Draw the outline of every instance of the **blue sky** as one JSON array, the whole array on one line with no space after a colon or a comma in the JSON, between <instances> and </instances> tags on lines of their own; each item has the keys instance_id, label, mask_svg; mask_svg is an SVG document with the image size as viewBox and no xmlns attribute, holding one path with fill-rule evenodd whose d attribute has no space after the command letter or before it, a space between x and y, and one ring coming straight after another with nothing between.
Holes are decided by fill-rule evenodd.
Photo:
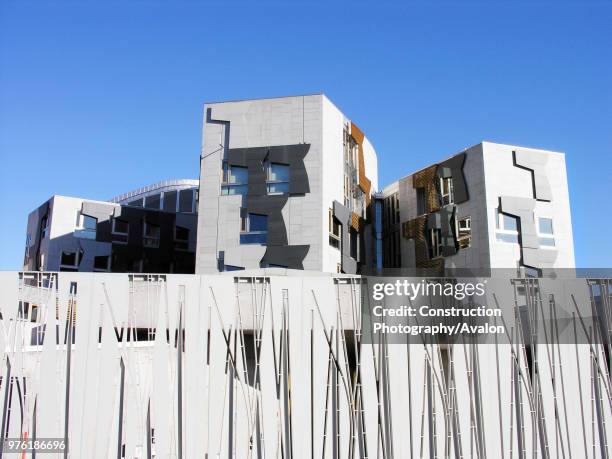
<instances>
[{"instance_id":1,"label":"blue sky","mask_svg":"<svg viewBox=\"0 0 612 459\"><path fill-rule=\"evenodd\" d=\"M55 193L101 200L162 179L198 177L203 101L325 92L369 137L379 154L379 181L382 186L398 177L483 140L522 145L566 152L578 267L612 267L612 251L608 236L612 225L612 3L581 1L412 2L408 7L392 2L225 2L87 1L63 2L0 2L0 269L19 269L22 261L27 214Z\"/></svg>"}]
</instances>

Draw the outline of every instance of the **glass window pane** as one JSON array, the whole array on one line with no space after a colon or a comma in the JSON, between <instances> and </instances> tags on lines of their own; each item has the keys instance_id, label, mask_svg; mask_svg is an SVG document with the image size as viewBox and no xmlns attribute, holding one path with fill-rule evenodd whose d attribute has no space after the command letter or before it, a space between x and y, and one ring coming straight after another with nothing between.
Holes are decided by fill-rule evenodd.
<instances>
[{"instance_id":1,"label":"glass window pane","mask_svg":"<svg viewBox=\"0 0 612 459\"><path fill-rule=\"evenodd\" d=\"M143 205L143 198L128 202L128 205L131 206L142 207Z\"/></svg>"},{"instance_id":2,"label":"glass window pane","mask_svg":"<svg viewBox=\"0 0 612 459\"><path fill-rule=\"evenodd\" d=\"M83 215L83 228L86 229L95 231L96 229L97 223L97 219L93 217L87 215Z\"/></svg>"},{"instance_id":3,"label":"glass window pane","mask_svg":"<svg viewBox=\"0 0 612 459\"><path fill-rule=\"evenodd\" d=\"M163 209L166 211L172 212L176 212L177 192L175 191L168 191L164 193L164 200Z\"/></svg>"},{"instance_id":4,"label":"glass window pane","mask_svg":"<svg viewBox=\"0 0 612 459\"><path fill-rule=\"evenodd\" d=\"M270 168L269 180L274 181L279 181L288 182L289 180L290 170L288 165L279 164L271 163Z\"/></svg>"},{"instance_id":5,"label":"glass window pane","mask_svg":"<svg viewBox=\"0 0 612 459\"><path fill-rule=\"evenodd\" d=\"M553 232L553 228L552 219L548 218L540 218L539 221L539 232L542 234L554 234Z\"/></svg>"},{"instance_id":6,"label":"glass window pane","mask_svg":"<svg viewBox=\"0 0 612 459\"><path fill-rule=\"evenodd\" d=\"M283 182L279 183L268 183L267 186L267 192L270 193L289 193L289 183L287 182Z\"/></svg>"},{"instance_id":7,"label":"glass window pane","mask_svg":"<svg viewBox=\"0 0 612 459\"><path fill-rule=\"evenodd\" d=\"M540 237L539 240L539 244L540 246L553 247L555 246L555 242L554 238L550 238Z\"/></svg>"},{"instance_id":8,"label":"glass window pane","mask_svg":"<svg viewBox=\"0 0 612 459\"><path fill-rule=\"evenodd\" d=\"M231 166L231 171L229 179L229 183L244 184L248 183L248 169L244 167L235 166Z\"/></svg>"},{"instance_id":9,"label":"glass window pane","mask_svg":"<svg viewBox=\"0 0 612 459\"><path fill-rule=\"evenodd\" d=\"M267 241L267 233L242 233L240 236L240 244L265 244Z\"/></svg>"},{"instance_id":10,"label":"glass window pane","mask_svg":"<svg viewBox=\"0 0 612 459\"><path fill-rule=\"evenodd\" d=\"M267 231L267 216L265 215L253 214L249 214L249 232L263 231Z\"/></svg>"},{"instance_id":11,"label":"glass window pane","mask_svg":"<svg viewBox=\"0 0 612 459\"><path fill-rule=\"evenodd\" d=\"M511 243L518 243L518 234L514 234L496 233L496 237L497 241Z\"/></svg>"},{"instance_id":12,"label":"glass window pane","mask_svg":"<svg viewBox=\"0 0 612 459\"><path fill-rule=\"evenodd\" d=\"M504 214L502 214L503 218L503 229L511 231L517 231L518 229L517 222L517 218Z\"/></svg>"},{"instance_id":13,"label":"glass window pane","mask_svg":"<svg viewBox=\"0 0 612 459\"><path fill-rule=\"evenodd\" d=\"M144 207L147 208L152 209L156 209L156 210L160 209L161 195L159 194L155 194L150 196L146 196L144 199Z\"/></svg>"},{"instance_id":14,"label":"glass window pane","mask_svg":"<svg viewBox=\"0 0 612 459\"><path fill-rule=\"evenodd\" d=\"M128 233L128 225L127 221L116 219L114 221L114 225L113 232L117 233L126 234Z\"/></svg>"},{"instance_id":15,"label":"glass window pane","mask_svg":"<svg viewBox=\"0 0 612 459\"><path fill-rule=\"evenodd\" d=\"M179 212L188 213L192 212L193 204L193 189L188 189L186 190L180 190L179 195Z\"/></svg>"},{"instance_id":16,"label":"glass window pane","mask_svg":"<svg viewBox=\"0 0 612 459\"><path fill-rule=\"evenodd\" d=\"M157 225L149 223L148 223L146 224L145 225L145 236L155 238L159 238L160 232L160 227Z\"/></svg>"}]
</instances>

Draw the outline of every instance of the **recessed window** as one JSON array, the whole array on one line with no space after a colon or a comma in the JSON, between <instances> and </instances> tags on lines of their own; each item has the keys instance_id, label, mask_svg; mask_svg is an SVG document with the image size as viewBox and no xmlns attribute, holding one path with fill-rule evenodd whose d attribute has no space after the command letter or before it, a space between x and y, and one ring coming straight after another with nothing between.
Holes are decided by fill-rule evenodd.
<instances>
[{"instance_id":1,"label":"recessed window","mask_svg":"<svg viewBox=\"0 0 612 459\"><path fill-rule=\"evenodd\" d=\"M290 170L289 165L274 163L267 163L266 168L266 176L267 194L278 194L289 193Z\"/></svg>"},{"instance_id":2,"label":"recessed window","mask_svg":"<svg viewBox=\"0 0 612 459\"><path fill-rule=\"evenodd\" d=\"M79 211L77 211L77 220L76 227L74 233L75 237L87 239L91 239L95 240L96 238L97 219L93 217L83 214Z\"/></svg>"},{"instance_id":3,"label":"recessed window","mask_svg":"<svg viewBox=\"0 0 612 459\"><path fill-rule=\"evenodd\" d=\"M42 217L41 222L41 239L44 239L48 237L49 233L49 228L48 224L49 220L47 215L46 215Z\"/></svg>"},{"instance_id":4,"label":"recessed window","mask_svg":"<svg viewBox=\"0 0 612 459\"><path fill-rule=\"evenodd\" d=\"M446 177L444 178L440 178L440 187L441 199L442 205L446 205L454 203L454 195L452 177Z\"/></svg>"},{"instance_id":5,"label":"recessed window","mask_svg":"<svg viewBox=\"0 0 612 459\"><path fill-rule=\"evenodd\" d=\"M110 271L110 256L106 255L102 256L95 256L94 259L94 271L97 272L106 272Z\"/></svg>"},{"instance_id":6,"label":"recessed window","mask_svg":"<svg viewBox=\"0 0 612 459\"><path fill-rule=\"evenodd\" d=\"M538 220L538 235L539 243L540 247L555 247L555 242L553 228L553 222L551 218L544 217L540 217Z\"/></svg>"},{"instance_id":7,"label":"recessed window","mask_svg":"<svg viewBox=\"0 0 612 459\"><path fill-rule=\"evenodd\" d=\"M330 207L328 215L329 219L329 244L336 248L340 248L341 238L341 226L337 219L333 216L333 212Z\"/></svg>"},{"instance_id":8,"label":"recessed window","mask_svg":"<svg viewBox=\"0 0 612 459\"><path fill-rule=\"evenodd\" d=\"M224 195L246 195L248 191L248 169L244 167L230 165L224 161L222 168L223 175L222 179L221 194Z\"/></svg>"},{"instance_id":9,"label":"recessed window","mask_svg":"<svg viewBox=\"0 0 612 459\"><path fill-rule=\"evenodd\" d=\"M467 216L459 219L457 223L457 241L461 249L469 248L471 245L471 217Z\"/></svg>"},{"instance_id":10,"label":"recessed window","mask_svg":"<svg viewBox=\"0 0 612 459\"><path fill-rule=\"evenodd\" d=\"M145 197L144 200L144 206L145 208L158 210L160 209L161 201L161 194L157 193L157 194L150 195Z\"/></svg>"},{"instance_id":11,"label":"recessed window","mask_svg":"<svg viewBox=\"0 0 612 459\"><path fill-rule=\"evenodd\" d=\"M428 242L429 242L428 246L430 258L431 259L439 257L442 255L441 230L442 229L437 228L433 228L429 230L428 237Z\"/></svg>"},{"instance_id":12,"label":"recessed window","mask_svg":"<svg viewBox=\"0 0 612 459\"><path fill-rule=\"evenodd\" d=\"M189 228L183 227L177 225L175 228L175 235L174 240L175 238L174 244L176 249L183 250L187 250L189 241Z\"/></svg>"},{"instance_id":13,"label":"recessed window","mask_svg":"<svg viewBox=\"0 0 612 459\"><path fill-rule=\"evenodd\" d=\"M268 215L263 215L251 213L247 213L241 217L241 221L240 244L266 244L267 240L268 222Z\"/></svg>"},{"instance_id":14,"label":"recessed window","mask_svg":"<svg viewBox=\"0 0 612 459\"><path fill-rule=\"evenodd\" d=\"M178 212L183 213L192 213L194 205L194 189L187 189L185 190L180 190L178 198L179 198L179 207Z\"/></svg>"},{"instance_id":15,"label":"recessed window","mask_svg":"<svg viewBox=\"0 0 612 459\"><path fill-rule=\"evenodd\" d=\"M82 250L74 251L62 251L60 261L60 271L66 271L71 272L78 271L78 269L84 253Z\"/></svg>"},{"instance_id":16,"label":"recessed window","mask_svg":"<svg viewBox=\"0 0 612 459\"><path fill-rule=\"evenodd\" d=\"M145 221L144 224L143 241L143 245L146 247L156 248L159 247L160 235L160 226L155 224L150 223Z\"/></svg>"},{"instance_id":17,"label":"recessed window","mask_svg":"<svg viewBox=\"0 0 612 459\"><path fill-rule=\"evenodd\" d=\"M501 212L500 212L498 208L495 210L496 214L496 240L500 242L509 243L518 243L518 218Z\"/></svg>"},{"instance_id":18,"label":"recessed window","mask_svg":"<svg viewBox=\"0 0 612 459\"><path fill-rule=\"evenodd\" d=\"M426 213L426 194L425 189L424 187L420 187L416 189L417 207L417 215L422 215Z\"/></svg>"},{"instance_id":19,"label":"recessed window","mask_svg":"<svg viewBox=\"0 0 612 459\"><path fill-rule=\"evenodd\" d=\"M127 221L115 218L113 218L112 223L111 237L113 243L127 244L128 240L129 225Z\"/></svg>"},{"instance_id":20,"label":"recessed window","mask_svg":"<svg viewBox=\"0 0 612 459\"><path fill-rule=\"evenodd\" d=\"M138 199L128 202L127 206L143 207L143 198L139 198L141 199Z\"/></svg>"}]
</instances>

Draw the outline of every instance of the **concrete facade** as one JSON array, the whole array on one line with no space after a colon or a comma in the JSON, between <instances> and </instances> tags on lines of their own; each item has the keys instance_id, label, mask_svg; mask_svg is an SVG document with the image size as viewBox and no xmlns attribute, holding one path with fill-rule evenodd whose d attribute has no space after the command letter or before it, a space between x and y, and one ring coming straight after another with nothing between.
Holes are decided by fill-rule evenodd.
<instances>
[{"instance_id":1,"label":"concrete facade","mask_svg":"<svg viewBox=\"0 0 612 459\"><path fill-rule=\"evenodd\" d=\"M195 268L195 257L197 217L195 213L197 193L196 187L186 181L175 181L176 183L163 182L139 192L126 194L116 203L61 196L54 196L29 215L23 266L25 270L101 272L164 272L193 273Z\"/></svg>"},{"instance_id":2,"label":"concrete facade","mask_svg":"<svg viewBox=\"0 0 612 459\"><path fill-rule=\"evenodd\" d=\"M384 256L386 268L508 268L515 269L520 267L537 269L560 268L575 268L569 199L564 154L555 152L484 142L467 149L443 162L435 164L399 180L384 189L381 198L383 202ZM443 186L453 186L451 202L445 202ZM449 161L462 162L462 168L452 171L444 165ZM457 193L457 178L466 185L460 198ZM392 253L398 242L401 253L400 259ZM448 185L442 183L446 172L450 181ZM464 227L469 217L469 230ZM393 213L399 207L399 216Z\"/></svg>"},{"instance_id":3,"label":"concrete facade","mask_svg":"<svg viewBox=\"0 0 612 459\"><path fill-rule=\"evenodd\" d=\"M291 97L205 104L201 164L197 260L196 271L200 273L216 272L230 269L246 269L274 266L330 272L356 272L357 265L346 258L343 266L342 241L338 248L329 244L330 209L334 210L334 200L344 206L345 186L342 178L345 174L344 150L347 130L351 140L358 130L323 94ZM270 155L285 155L279 163L289 164L296 155L301 155L296 166L306 171L297 178L292 165L288 180L290 189L280 193L269 193L256 180L267 182L265 177L259 177L257 167L264 167ZM268 222L266 243L244 243L245 233L242 221L251 213L265 216ZM375 151L366 138L359 138L364 172L372 187L364 193L368 201L371 190L377 188L377 164ZM249 177L244 189L224 191L232 186L223 173L224 162L229 168L238 167ZM359 177L351 177L350 193L357 192ZM368 219L365 205L358 217ZM345 231L349 222L341 222ZM298 192L293 192L292 187L299 187Z\"/></svg>"}]
</instances>

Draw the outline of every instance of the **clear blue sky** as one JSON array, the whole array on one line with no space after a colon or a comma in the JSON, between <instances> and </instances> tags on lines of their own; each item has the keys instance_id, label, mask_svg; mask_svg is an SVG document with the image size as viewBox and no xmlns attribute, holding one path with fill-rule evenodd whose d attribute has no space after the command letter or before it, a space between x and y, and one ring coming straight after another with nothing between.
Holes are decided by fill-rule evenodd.
<instances>
[{"instance_id":1,"label":"clear blue sky","mask_svg":"<svg viewBox=\"0 0 612 459\"><path fill-rule=\"evenodd\" d=\"M23 254L27 214L55 193L102 200L161 179L198 177L203 101L324 92L365 131L379 153L380 185L483 140L566 151L577 262L580 267L612 267L612 251L609 237L612 220L612 3L584 1L408 2L412 6L375 2L243 2L80 1L64 2L0 2L0 269L20 269Z\"/></svg>"}]
</instances>

